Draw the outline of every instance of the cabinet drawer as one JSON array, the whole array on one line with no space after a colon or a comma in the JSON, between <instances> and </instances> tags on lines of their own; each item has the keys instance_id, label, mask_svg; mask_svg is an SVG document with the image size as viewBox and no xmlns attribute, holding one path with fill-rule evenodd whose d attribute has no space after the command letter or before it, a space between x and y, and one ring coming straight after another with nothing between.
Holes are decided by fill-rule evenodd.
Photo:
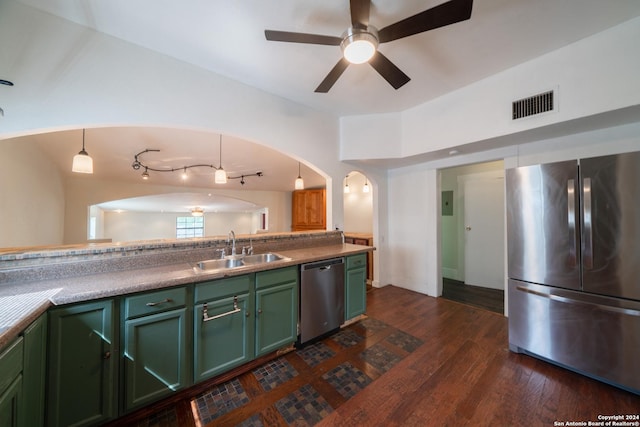
<instances>
[{"instance_id":1,"label":"cabinet drawer","mask_svg":"<svg viewBox=\"0 0 640 427\"><path fill-rule=\"evenodd\" d=\"M367 266L366 265L366 254L364 253L362 254L354 255L347 257L346 269L348 270L354 268L358 268Z\"/></svg>"},{"instance_id":2,"label":"cabinet drawer","mask_svg":"<svg viewBox=\"0 0 640 427\"><path fill-rule=\"evenodd\" d=\"M256 273L256 289L267 287L279 284L291 282L298 280L298 266L288 267Z\"/></svg>"},{"instance_id":3,"label":"cabinet drawer","mask_svg":"<svg viewBox=\"0 0 640 427\"><path fill-rule=\"evenodd\" d=\"M21 336L3 351L0 354L0 394L2 394L12 383L17 376L22 372L23 354L23 338Z\"/></svg>"},{"instance_id":4,"label":"cabinet drawer","mask_svg":"<svg viewBox=\"0 0 640 427\"><path fill-rule=\"evenodd\" d=\"M149 314L162 312L184 306L186 302L186 288L177 288L164 290L132 296L125 299L125 318L128 319Z\"/></svg>"},{"instance_id":5,"label":"cabinet drawer","mask_svg":"<svg viewBox=\"0 0 640 427\"><path fill-rule=\"evenodd\" d=\"M210 301L232 295L237 295L243 293L248 293L253 283L253 274L249 275L246 275L228 278L197 284L195 288L195 298L196 304Z\"/></svg>"}]
</instances>

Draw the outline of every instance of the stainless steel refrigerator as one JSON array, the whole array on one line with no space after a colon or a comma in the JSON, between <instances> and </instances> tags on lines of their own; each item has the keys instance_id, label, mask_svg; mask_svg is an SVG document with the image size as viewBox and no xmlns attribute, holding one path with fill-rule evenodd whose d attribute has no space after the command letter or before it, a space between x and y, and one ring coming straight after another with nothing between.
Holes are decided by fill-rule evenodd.
<instances>
[{"instance_id":1,"label":"stainless steel refrigerator","mask_svg":"<svg viewBox=\"0 0 640 427\"><path fill-rule=\"evenodd\" d=\"M515 168L506 170L508 261L509 346L512 351L525 353L550 361L581 373L640 394L640 152Z\"/></svg>"}]
</instances>

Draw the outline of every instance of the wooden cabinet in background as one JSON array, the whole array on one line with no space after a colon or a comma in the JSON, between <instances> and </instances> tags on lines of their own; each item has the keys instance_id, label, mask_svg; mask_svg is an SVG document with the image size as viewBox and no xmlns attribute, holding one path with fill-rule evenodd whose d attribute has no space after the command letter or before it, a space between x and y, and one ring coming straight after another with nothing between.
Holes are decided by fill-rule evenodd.
<instances>
[{"instance_id":1,"label":"wooden cabinet in background","mask_svg":"<svg viewBox=\"0 0 640 427\"><path fill-rule=\"evenodd\" d=\"M292 205L292 231L321 230L326 230L326 193L325 189L310 189L308 190L297 190L293 192Z\"/></svg>"},{"instance_id":2,"label":"wooden cabinet in background","mask_svg":"<svg viewBox=\"0 0 640 427\"><path fill-rule=\"evenodd\" d=\"M373 246L373 235L368 233L354 233L344 232L345 242L346 243L369 246ZM373 252L367 252L367 284L371 284L373 281Z\"/></svg>"}]
</instances>

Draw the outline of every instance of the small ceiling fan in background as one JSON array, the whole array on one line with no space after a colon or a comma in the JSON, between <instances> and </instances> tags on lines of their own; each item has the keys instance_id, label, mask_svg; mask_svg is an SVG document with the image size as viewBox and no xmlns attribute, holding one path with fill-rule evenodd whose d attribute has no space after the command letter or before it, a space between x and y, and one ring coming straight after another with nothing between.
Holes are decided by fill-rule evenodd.
<instances>
[{"instance_id":1,"label":"small ceiling fan in background","mask_svg":"<svg viewBox=\"0 0 640 427\"><path fill-rule=\"evenodd\" d=\"M339 37L304 33L269 30L265 30L266 40L273 41L338 46L342 48L343 56L315 90L315 92L324 93L328 92L350 63L357 64L367 62L390 84L397 90L411 79L376 48L379 44L388 42L452 24L469 19L471 15L473 0L451 0L388 26L379 30L375 27L369 24L371 0L350 0L351 26Z\"/></svg>"}]
</instances>

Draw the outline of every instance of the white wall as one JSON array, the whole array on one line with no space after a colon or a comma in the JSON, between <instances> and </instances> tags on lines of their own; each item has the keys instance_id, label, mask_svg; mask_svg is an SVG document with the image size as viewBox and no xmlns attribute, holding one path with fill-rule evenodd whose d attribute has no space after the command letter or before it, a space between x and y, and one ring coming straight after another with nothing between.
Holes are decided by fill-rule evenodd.
<instances>
[{"instance_id":1,"label":"white wall","mask_svg":"<svg viewBox=\"0 0 640 427\"><path fill-rule=\"evenodd\" d=\"M103 238L110 238L114 242L137 240L176 239L176 220L178 216L186 216L186 214L171 213L115 212L104 212L104 218L105 222ZM231 229L237 234L251 234L256 232L253 228L253 213L204 213L205 236L227 236Z\"/></svg>"},{"instance_id":2,"label":"white wall","mask_svg":"<svg viewBox=\"0 0 640 427\"><path fill-rule=\"evenodd\" d=\"M0 141L0 247L11 247L41 245L58 245L63 243L64 206L65 193L62 178L50 160L32 144L21 144L16 141Z\"/></svg>"}]
</instances>

